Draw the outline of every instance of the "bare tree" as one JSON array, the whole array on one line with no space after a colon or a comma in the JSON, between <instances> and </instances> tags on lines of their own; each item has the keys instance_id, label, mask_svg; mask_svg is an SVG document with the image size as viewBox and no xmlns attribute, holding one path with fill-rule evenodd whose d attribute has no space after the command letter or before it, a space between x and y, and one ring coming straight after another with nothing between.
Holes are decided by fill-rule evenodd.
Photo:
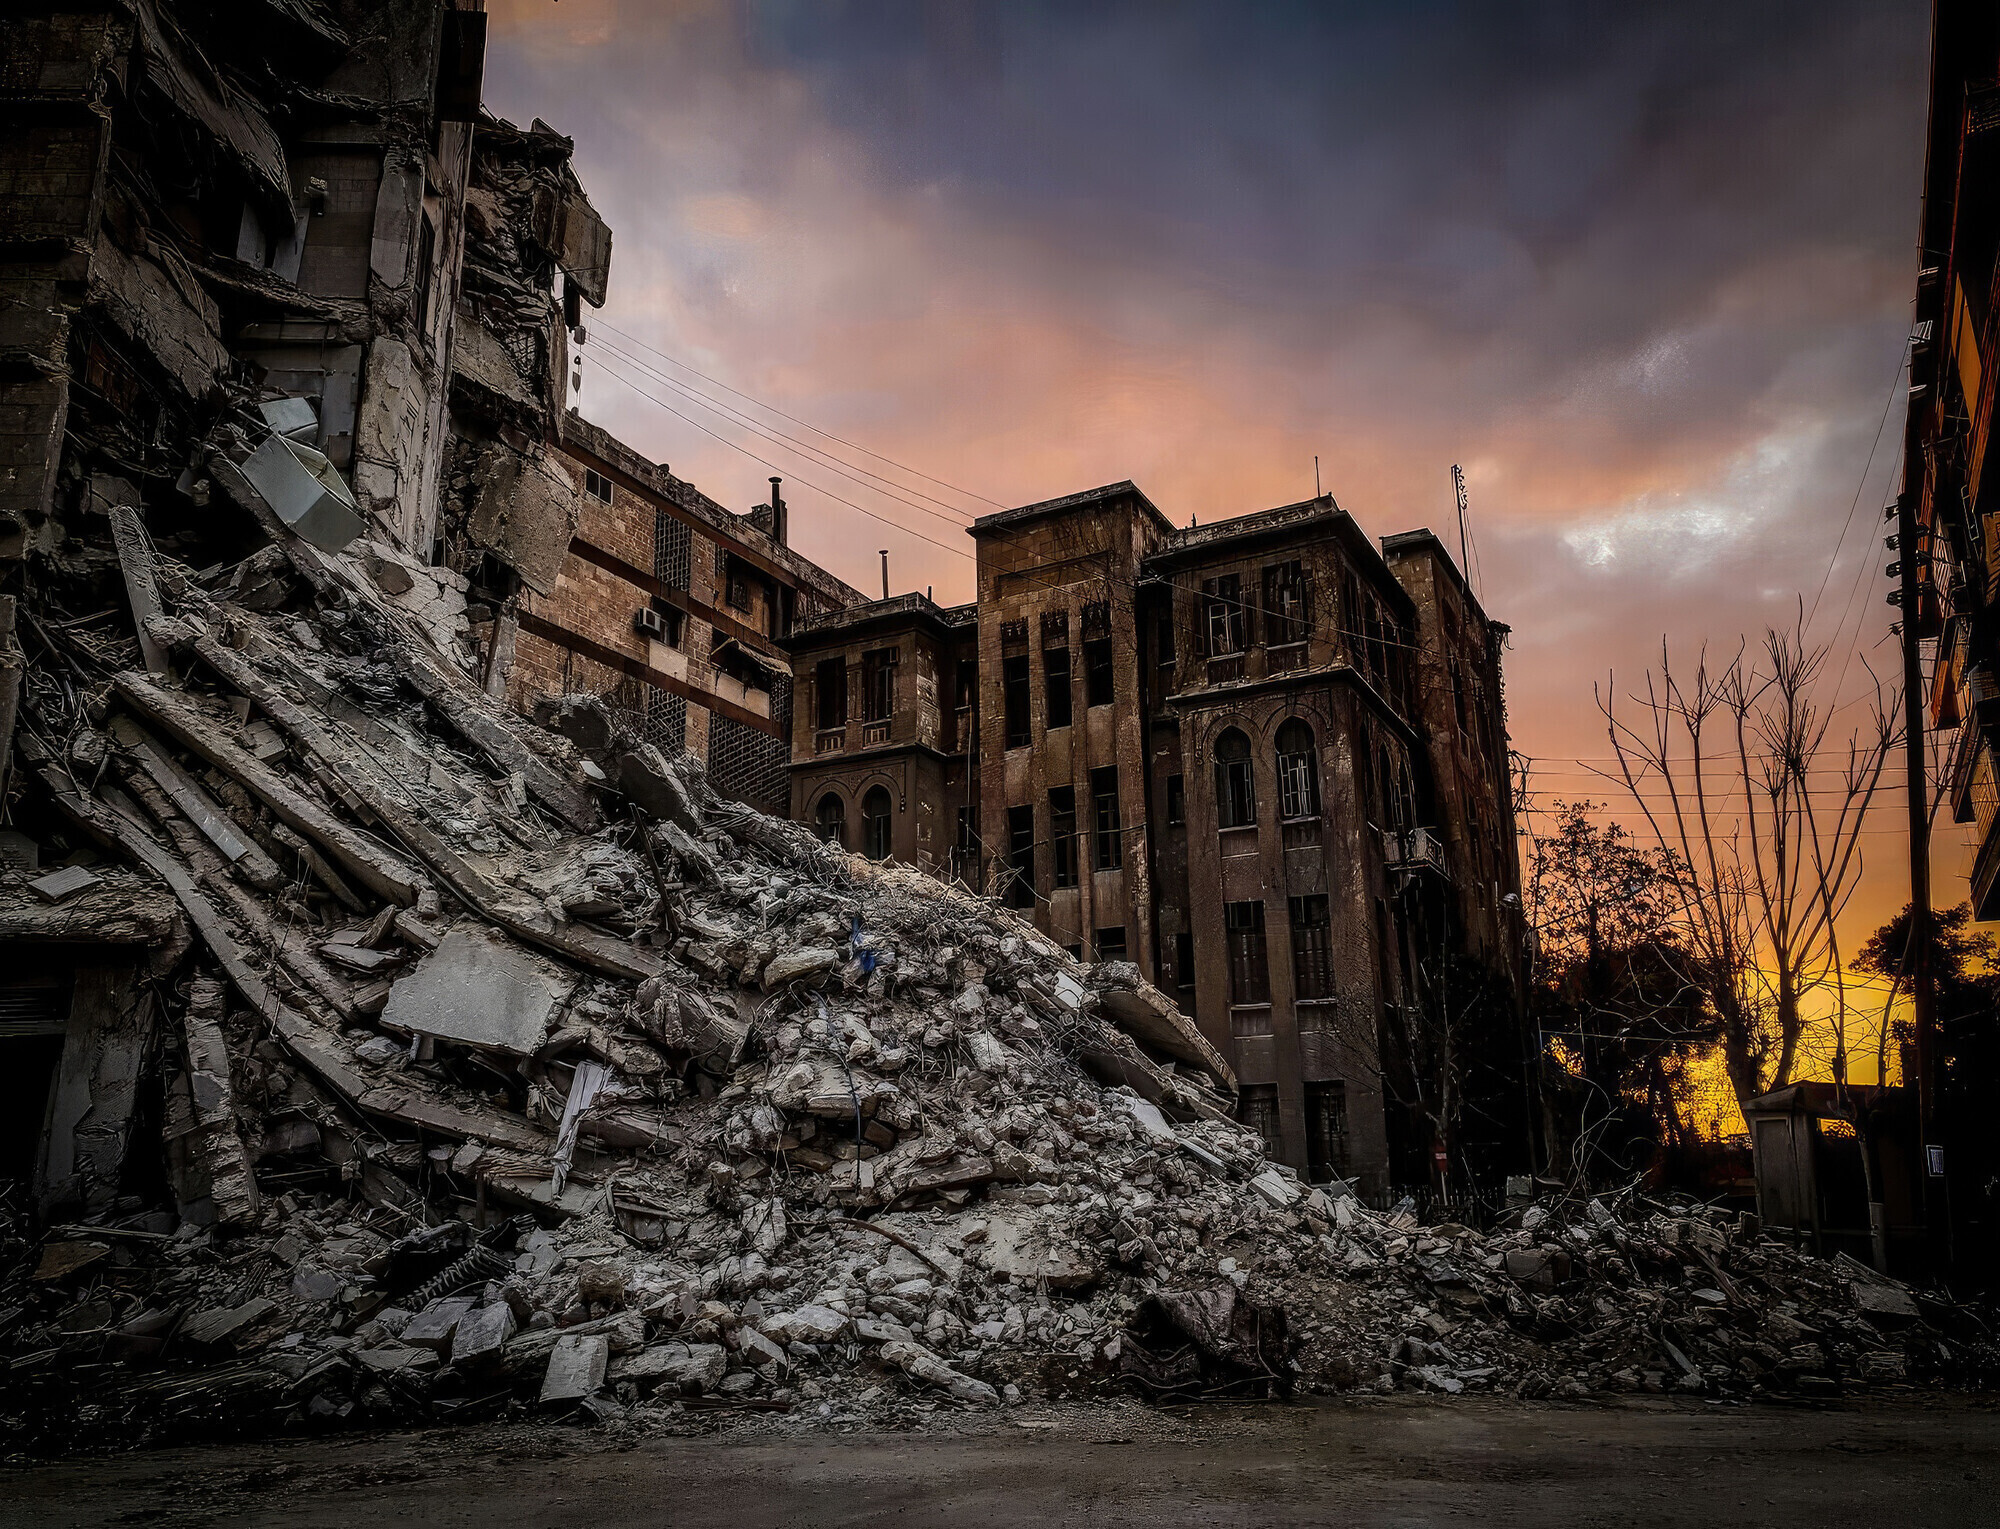
<instances>
[{"instance_id":1,"label":"bare tree","mask_svg":"<svg viewBox=\"0 0 2000 1529\"><path fill-rule=\"evenodd\" d=\"M1610 683L1597 692L1621 780L1658 845L1683 863L1678 910L1691 973L1719 1019L1724 1064L1740 1105L1794 1079L1810 996L1832 990L1836 1052L1845 1059L1846 993L1837 924L1862 877L1862 830L1892 751L1900 743L1897 697L1875 680L1865 719L1840 742L1832 736L1836 709L1814 698L1829 650L1807 645L1801 620L1788 632L1771 628L1754 660L1745 645L1718 671L1701 655L1690 678L1677 674L1664 641L1659 669L1648 673L1635 720L1626 721Z\"/></svg>"}]
</instances>

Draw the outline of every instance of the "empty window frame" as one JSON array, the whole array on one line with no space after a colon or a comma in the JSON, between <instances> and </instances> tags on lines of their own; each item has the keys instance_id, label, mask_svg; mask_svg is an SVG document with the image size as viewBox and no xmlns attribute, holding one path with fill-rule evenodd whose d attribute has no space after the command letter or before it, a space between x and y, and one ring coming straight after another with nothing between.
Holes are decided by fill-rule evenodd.
<instances>
[{"instance_id":1,"label":"empty window frame","mask_svg":"<svg viewBox=\"0 0 2000 1529\"><path fill-rule=\"evenodd\" d=\"M1113 705L1115 695L1115 666L1112 640L1106 637L1088 640L1084 644L1087 706L1092 707Z\"/></svg>"},{"instance_id":2,"label":"empty window frame","mask_svg":"<svg viewBox=\"0 0 2000 1529\"><path fill-rule=\"evenodd\" d=\"M1330 998L1334 995L1330 929L1329 900L1323 893L1288 898L1293 959L1294 997L1303 1000Z\"/></svg>"},{"instance_id":3,"label":"empty window frame","mask_svg":"<svg viewBox=\"0 0 2000 1529\"><path fill-rule=\"evenodd\" d=\"M843 799L836 793L828 792L820 798L815 810L814 820L817 836L830 845L845 847L845 808Z\"/></svg>"},{"instance_id":4,"label":"empty window frame","mask_svg":"<svg viewBox=\"0 0 2000 1529\"><path fill-rule=\"evenodd\" d=\"M1241 731L1231 728L1217 739L1214 750L1218 823L1224 829L1253 825L1257 819L1249 741Z\"/></svg>"},{"instance_id":5,"label":"empty window frame","mask_svg":"<svg viewBox=\"0 0 2000 1529\"><path fill-rule=\"evenodd\" d=\"M1312 731L1303 721L1292 717L1280 727L1277 737L1277 765L1281 818L1287 821L1316 818L1321 810L1317 758Z\"/></svg>"},{"instance_id":6,"label":"empty window frame","mask_svg":"<svg viewBox=\"0 0 2000 1529\"><path fill-rule=\"evenodd\" d=\"M1225 930L1231 1003L1237 1005L1269 1004L1270 998L1264 906L1261 900L1225 903Z\"/></svg>"},{"instance_id":7,"label":"empty window frame","mask_svg":"<svg viewBox=\"0 0 2000 1529\"><path fill-rule=\"evenodd\" d=\"M1155 657L1156 664L1162 668L1172 668L1177 661L1175 626L1171 613L1159 616L1156 624Z\"/></svg>"},{"instance_id":8,"label":"empty window frame","mask_svg":"<svg viewBox=\"0 0 2000 1529\"><path fill-rule=\"evenodd\" d=\"M1240 1089L1239 1118L1244 1125L1257 1133L1263 1141L1266 1156L1281 1161L1283 1156L1283 1140L1276 1084L1250 1084Z\"/></svg>"},{"instance_id":9,"label":"empty window frame","mask_svg":"<svg viewBox=\"0 0 2000 1529\"><path fill-rule=\"evenodd\" d=\"M1308 1176L1314 1183L1347 1177L1349 1161L1347 1105L1343 1080L1307 1081L1304 1087L1308 1168Z\"/></svg>"},{"instance_id":10,"label":"empty window frame","mask_svg":"<svg viewBox=\"0 0 2000 1529\"><path fill-rule=\"evenodd\" d=\"M1046 728L1051 729L1069 727L1072 720L1072 680L1070 652L1067 646L1043 649L1045 688Z\"/></svg>"},{"instance_id":11,"label":"empty window frame","mask_svg":"<svg viewBox=\"0 0 2000 1529\"><path fill-rule=\"evenodd\" d=\"M1209 655L1215 657L1241 653L1247 644L1240 575L1230 574L1204 580L1204 629Z\"/></svg>"},{"instance_id":12,"label":"empty window frame","mask_svg":"<svg viewBox=\"0 0 2000 1529\"><path fill-rule=\"evenodd\" d=\"M976 661L968 658L958 661L955 670L954 701L955 711L969 711L975 704L978 671Z\"/></svg>"},{"instance_id":13,"label":"empty window frame","mask_svg":"<svg viewBox=\"0 0 2000 1529\"><path fill-rule=\"evenodd\" d=\"M1032 806L1016 806L1007 808L1008 850L1008 866L1010 874L1004 899L1008 906L1025 908L1033 906L1035 901L1034 872L1034 815Z\"/></svg>"},{"instance_id":14,"label":"empty window frame","mask_svg":"<svg viewBox=\"0 0 2000 1529\"><path fill-rule=\"evenodd\" d=\"M1304 642L1310 631L1310 614L1305 573L1299 559L1293 559L1263 568L1263 607L1265 615L1265 640L1270 646Z\"/></svg>"},{"instance_id":15,"label":"empty window frame","mask_svg":"<svg viewBox=\"0 0 2000 1529\"><path fill-rule=\"evenodd\" d=\"M750 581L746 569L732 557L728 560L725 584L725 596L727 605L734 610L748 612L751 608Z\"/></svg>"},{"instance_id":16,"label":"empty window frame","mask_svg":"<svg viewBox=\"0 0 2000 1529\"><path fill-rule=\"evenodd\" d=\"M1120 961L1128 959L1127 952L1126 930L1124 926L1111 926L1098 929L1096 933L1096 957L1099 962Z\"/></svg>"},{"instance_id":17,"label":"empty window frame","mask_svg":"<svg viewBox=\"0 0 2000 1529\"><path fill-rule=\"evenodd\" d=\"M1194 936L1188 930L1175 933L1174 940L1175 981L1177 988L1185 990L1192 989L1195 984Z\"/></svg>"},{"instance_id":18,"label":"empty window frame","mask_svg":"<svg viewBox=\"0 0 2000 1529\"><path fill-rule=\"evenodd\" d=\"M1078 884L1077 824L1075 791L1073 787L1059 787L1049 791L1050 829L1052 857L1052 886L1058 888L1072 887Z\"/></svg>"},{"instance_id":19,"label":"empty window frame","mask_svg":"<svg viewBox=\"0 0 2000 1529\"><path fill-rule=\"evenodd\" d=\"M1003 696L1005 747L1010 749L1028 746L1032 740L1030 709L1030 686L1029 657L1025 653L1008 655L1003 658Z\"/></svg>"},{"instance_id":20,"label":"empty window frame","mask_svg":"<svg viewBox=\"0 0 2000 1529\"><path fill-rule=\"evenodd\" d=\"M838 729L846 724L848 712L847 674L844 659L836 657L819 661L814 669L814 681L817 727L822 730Z\"/></svg>"},{"instance_id":21,"label":"empty window frame","mask_svg":"<svg viewBox=\"0 0 2000 1529\"><path fill-rule=\"evenodd\" d=\"M1093 806L1094 838L1094 868L1099 871L1120 869L1122 865L1122 838L1118 792L1117 767L1110 766L1091 770L1089 779Z\"/></svg>"},{"instance_id":22,"label":"empty window frame","mask_svg":"<svg viewBox=\"0 0 2000 1529\"><path fill-rule=\"evenodd\" d=\"M1186 823L1186 804L1184 778L1181 774L1174 774L1167 777L1165 793L1166 821L1169 826L1180 826Z\"/></svg>"},{"instance_id":23,"label":"empty window frame","mask_svg":"<svg viewBox=\"0 0 2000 1529\"><path fill-rule=\"evenodd\" d=\"M863 832L863 852L872 860L887 860L891 848L893 807L889 792L884 787L874 786L865 794L862 804Z\"/></svg>"},{"instance_id":24,"label":"empty window frame","mask_svg":"<svg viewBox=\"0 0 2000 1529\"><path fill-rule=\"evenodd\" d=\"M865 651L862 658L863 720L867 722L887 722L893 717L895 706L895 679L900 650L890 647Z\"/></svg>"}]
</instances>

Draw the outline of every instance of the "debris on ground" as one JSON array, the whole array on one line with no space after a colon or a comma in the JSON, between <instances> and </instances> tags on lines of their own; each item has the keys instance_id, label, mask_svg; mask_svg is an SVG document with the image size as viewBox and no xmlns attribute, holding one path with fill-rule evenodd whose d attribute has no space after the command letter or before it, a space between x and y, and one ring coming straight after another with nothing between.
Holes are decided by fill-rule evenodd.
<instances>
[{"instance_id":1,"label":"debris on ground","mask_svg":"<svg viewBox=\"0 0 2000 1529\"><path fill-rule=\"evenodd\" d=\"M160 1103L150 1116L131 1077L85 1084L131 1142L121 1161L77 1153L69 1219L0 1245L0 1415L18 1445L537 1413L641 1424L720 1407L841 1425L1129 1388L1173 1398L1412 1388L1573 1399L1617 1390L1809 1396L1972 1374L1984 1335L1869 1269L1810 1257L1717 1210L1643 1197L1530 1204L1487 1232L1363 1205L1344 1185L1307 1186L1231 1117L1235 1077L1189 1020L1127 964L1085 966L993 901L911 869L860 860L713 792L694 757L666 758L591 697L565 697L533 724L505 713L348 554L274 527L247 608L237 567L196 570L143 546L154 664L56 637L24 686L16 744L60 879L9 862L0 881L0 933L26 938L84 906L113 907L151 954L143 1064Z\"/></svg>"}]
</instances>

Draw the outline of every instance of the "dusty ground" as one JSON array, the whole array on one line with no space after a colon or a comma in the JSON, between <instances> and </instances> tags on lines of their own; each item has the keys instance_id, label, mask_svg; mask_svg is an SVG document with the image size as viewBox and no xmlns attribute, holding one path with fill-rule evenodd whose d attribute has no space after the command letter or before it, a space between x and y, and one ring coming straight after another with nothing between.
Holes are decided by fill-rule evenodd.
<instances>
[{"instance_id":1,"label":"dusty ground","mask_svg":"<svg viewBox=\"0 0 2000 1529\"><path fill-rule=\"evenodd\" d=\"M1389 1398L1364 1402L1115 1412L1022 1407L1000 1421L926 1434L803 1432L756 1425L620 1445L577 1429L498 1427L210 1447L19 1467L0 1474L0 1522L12 1526L250 1526L466 1525L486 1529L726 1524L737 1529L878 1524L1030 1525L1436 1525L1814 1525L1837 1523L1958 1526L2000 1522L2000 1409L1920 1404L1793 1409L1656 1402L1584 1407Z\"/></svg>"}]
</instances>

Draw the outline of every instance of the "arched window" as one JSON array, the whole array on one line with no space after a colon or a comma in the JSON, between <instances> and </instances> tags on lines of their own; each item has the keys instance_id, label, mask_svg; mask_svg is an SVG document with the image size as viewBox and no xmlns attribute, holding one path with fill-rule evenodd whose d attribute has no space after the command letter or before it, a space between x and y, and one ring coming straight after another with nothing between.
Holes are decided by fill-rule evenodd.
<instances>
[{"instance_id":1,"label":"arched window","mask_svg":"<svg viewBox=\"0 0 2000 1529\"><path fill-rule=\"evenodd\" d=\"M1281 819L1288 820L1318 817L1320 810L1318 771L1313 732L1301 719L1291 718L1281 725L1276 740Z\"/></svg>"},{"instance_id":2,"label":"arched window","mask_svg":"<svg viewBox=\"0 0 2000 1529\"><path fill-rule=\"evenodd\" d=\"M843 799L836 792L828 792L820 798L815 810L815 823L818 836L827 843L837 846L845 846L845 811Z\"/></svg>"},{"instance_id":3,"label":"arched window","mask_svg":"<svg viewBox=\"0 0 2000 1529\"><path fill-rule=\"evenodd\" d=\"M1223 829L1254 824L1256 813L1249 741L1242 732L1231 728L1218 738L1214 747L1219 823Z\"/></svg>"},{"instance_id":4,"label":"arched window","mask_svg":"<svg viewBox=\"0 0 2000 1529\"><path fill-rule=\"evenodd\" d=\"M890 851L892 805L890 795L886 789L878 785L870 789L865 795L862 802L863 834L863 852L869 859L882 860L888 858Z\"/></svg>"}]
</instances>

